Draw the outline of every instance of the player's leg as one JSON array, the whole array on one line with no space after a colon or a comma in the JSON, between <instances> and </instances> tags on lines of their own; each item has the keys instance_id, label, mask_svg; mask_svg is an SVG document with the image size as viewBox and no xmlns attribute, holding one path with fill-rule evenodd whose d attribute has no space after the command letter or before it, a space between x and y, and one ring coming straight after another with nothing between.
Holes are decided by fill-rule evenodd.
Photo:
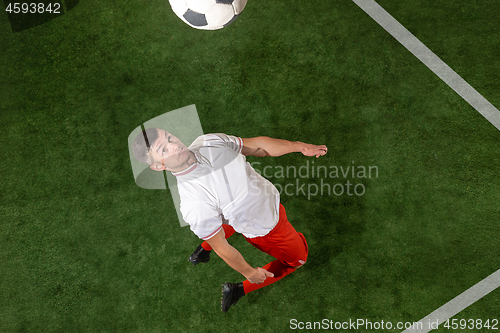
<instances>
[{"instance_id":1,"label":"player's leg","mask_svg":"<svg viewBox=\"0 0 500 333\"><path fill-rule=\"evenodd\" d=\"M223 312L228 311L229 307L237 302L244 295L278 281L285 276L293 272L307 261L308 249L307 243L303 234L296 232L287 219L284 207L280 203L280 214L279 221L276 227L266 236L254 238L247 238L248 242L265 253L269 254L277 259L267 264L263 268L273 273L275 277L267 277L264 283L258 284L251 283L247 280L241 283L235 284L230 283L223 285L221 306Z\"/></svg>"},{"instance_id":2,"label":"player's leg","mask_svg":"<svg viewBox=\"0 0 500 333\"><path fill-rule=\"evenodd\" d=\"M308 253L307 243L303 234L297 233L293 227L287 221L280 226L278 232L263 238L255 239L246 239L253 245L261 250L277 259L267 264L263 268L274 274L274 277L267 277L264 283L258 284L251 283L247 280L243 282L244 292L246 294L276 282L287 275L293 272L300 267L306 262Z\"/></svg>"},{"instance_id":3,"label":"player's leg","mask_svg":"<svg viewBox=\"0 0 500 333\"><path fill-rule=\"evenodd\" d=\"M209 244L205 241L200 245L196 248L196 249L190 256L188 260L193 264L193 266L201 262L203 263L207 263L210 259L210 254L212 249ZM225 236L226 239L235 233L235 232L234 228L226 224L223 224L222 226L224 230Z\"/></svg>"},{"instance_id":4,"label":"player's leg","mask_svg":"<svg viewBox=\"0 0 500 333\"><path fill-rule=\"evenodd\" d=\"M222 286L222 290L221 307L223 312L227 312L232 305L236 304L239 299L250 292L269 285L279 280L285 276L293 272L302 265L293 267L285 264L278 260L274 260L263 267L263 268L273 273L274 277L267 277L263 283L259 284L253 284L246 280L241 283L227 283Z\"/></svg>"}]
</instances>

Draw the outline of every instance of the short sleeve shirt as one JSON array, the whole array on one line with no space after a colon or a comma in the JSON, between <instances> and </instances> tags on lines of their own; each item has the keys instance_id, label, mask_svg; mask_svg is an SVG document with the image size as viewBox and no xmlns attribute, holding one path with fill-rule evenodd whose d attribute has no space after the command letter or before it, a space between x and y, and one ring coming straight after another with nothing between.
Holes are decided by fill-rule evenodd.
<instances>
[{"instance_id":1,"label":"short sleeve shirt","mask_svg":"<svg viewBox=\"0 0 500 333\"><path fill-rule=\"evenodd\" d=\"M273 184L256 172L241 152L244 143L241 138L220 133L200 136L187 148L195 154L198 161L186 169L172 174L176 176L180 198L180 210L184 219L191 229L199 238L204 240L210 238L220 231L223 223L229 224L238 232L249 238L263 236L270 232L278 222L279 202L279 192Z\"/></svg>"}]
</instances>

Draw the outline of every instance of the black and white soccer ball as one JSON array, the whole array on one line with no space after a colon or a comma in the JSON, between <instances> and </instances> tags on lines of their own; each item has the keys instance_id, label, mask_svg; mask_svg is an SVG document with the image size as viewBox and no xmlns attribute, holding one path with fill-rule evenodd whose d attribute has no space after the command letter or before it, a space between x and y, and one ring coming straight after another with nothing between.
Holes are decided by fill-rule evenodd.
<instances>
[{"instance_id":1,"label":"black and white soccer ball","mask_svg":"<svg viewBox=\"0 0 500 333\"><path fill-rule=\"evenodd\" d=\"M178 17L193 28L207 30L214 30L223 28L234 21L243 10L248 0L169 0L172 9Z\"/></svg>"}]
</instances>

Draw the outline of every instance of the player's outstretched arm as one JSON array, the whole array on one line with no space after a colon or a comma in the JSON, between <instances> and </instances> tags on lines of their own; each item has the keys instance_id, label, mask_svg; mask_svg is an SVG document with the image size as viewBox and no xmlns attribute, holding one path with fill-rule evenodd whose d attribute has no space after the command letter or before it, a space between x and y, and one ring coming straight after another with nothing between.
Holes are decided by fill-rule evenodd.
<instances>
[{"instance_id":1,"label":"player's outstretched arm","mask_svg":"<svg viewBox=\"0 0 500 333\"><path fill-rule=\"evenodd\" d=\"M239 252L227 242L223 228L215 235L206 241L219 256L231 267L240 273L252 283L263 283L268 276L273 278L274 274L260 267L254 268L247 263Z\"/></svg>"},{"instance_id":2,"label":"player's outstretched arm","mask_svg":"<svg viewBox=\"0 0 500 333\"><path fill-rule=\"evenodd\" d=\"M246 156L279 156L294 152L300 152L307 156L316 156L317 158L326 154L328 148L324 145L317 145L309 144L297 141L294 142L286 140L267 137L261 136L263 137L245 138L243 140L243 145L242 154Z\"/></svg>"}]
</instances>

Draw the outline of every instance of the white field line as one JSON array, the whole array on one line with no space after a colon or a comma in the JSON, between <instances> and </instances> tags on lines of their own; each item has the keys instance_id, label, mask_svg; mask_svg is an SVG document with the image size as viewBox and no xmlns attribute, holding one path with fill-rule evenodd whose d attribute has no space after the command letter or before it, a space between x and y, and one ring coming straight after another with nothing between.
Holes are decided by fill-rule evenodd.
<instances>
[{"instance_id":1,"label":"white field line","mask_svg":"<svg viewBox=\"0 0 500 333\"><path fill-rule=\"evenodd\" d=\"M500 130L500 112L488 101L421 42L379 5L374 0L352 0L356 4L413 54L449 86L499 130ZM435 323L437 320L439 324L444 322L500 286L500 269L472 287L465 291L430 314L419 321L423 324L423 329L406 329L403 333L417 332L421 333L428 332L436 327L430 327L430 323Z\"/></svg>"},{"instance_id":2,"label":"white field line","mask_svg":"<svg viewBox=\"0 0 500 333\"><path fill-rule=\"evenodd\" d=\"M395 19L373 0L352 0L356 4L405 47L467 102L500 131L500 111L488 101L446 64Z\"/></svg>"},{"instance_id":3,"label":"white field line","mask_svg":"<svg viewBox=\"0 0 500 333\"><path fill-rule=\"evenodd\" d=\"M500 270L498 270L462 293L448 302L419 321L422 323L422 329L407 329L402 333L421 333L428 332L452 317L475 302L488 294L500 286ZM431 324L437 323L437 325L433 325L431 329Z\"/></svg>"}]
</instances>

